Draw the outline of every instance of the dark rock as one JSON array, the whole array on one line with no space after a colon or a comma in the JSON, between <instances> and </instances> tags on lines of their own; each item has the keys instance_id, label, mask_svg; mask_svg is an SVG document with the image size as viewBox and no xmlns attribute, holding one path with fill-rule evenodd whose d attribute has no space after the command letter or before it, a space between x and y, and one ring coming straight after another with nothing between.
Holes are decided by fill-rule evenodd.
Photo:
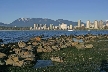
<instances>
[{"instance_id":1,"label":"dark rock","mask_svg":"<svg viewBox=\"0 0 108 72\"><path fill-rule=\"evenodd\" d=\"M3 42L2 38L1 40L0 38L0 42Z\"/></svg>"}]
</instances>

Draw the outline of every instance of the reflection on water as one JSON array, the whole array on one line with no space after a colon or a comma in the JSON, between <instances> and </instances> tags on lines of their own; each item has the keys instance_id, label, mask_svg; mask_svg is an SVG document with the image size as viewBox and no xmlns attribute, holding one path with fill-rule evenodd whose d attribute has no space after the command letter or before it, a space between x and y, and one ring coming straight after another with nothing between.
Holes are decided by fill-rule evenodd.
<instances>
[{"instance_id":1,"label":"reflection on water","mask_svg":"<svg viewBox=\"0 0 108 72\"><path fill-rule=\"evenodd\" d=\"M73 41L76 42L84 42L82 41L84 40L80 39L73 38Z\"/></svg>"},{"instance_id":2,"label":"reflection on water","mask_svg":"<svg viewBox=\"0 0 108 72\"><path fill-rule=\"evenodd\" d=\"M49 66L53 66L53 64L51 60L37 60L37 62L35 66L33 67L36 68L45 67Z\"/></svg>"}]
</instances>

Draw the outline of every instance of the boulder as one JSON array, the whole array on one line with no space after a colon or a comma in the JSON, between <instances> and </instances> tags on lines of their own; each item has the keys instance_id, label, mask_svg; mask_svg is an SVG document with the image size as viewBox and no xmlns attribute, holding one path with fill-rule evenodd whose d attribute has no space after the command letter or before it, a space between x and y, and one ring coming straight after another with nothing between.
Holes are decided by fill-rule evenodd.
<instances>
[{"instance_id":1,"label":"boulder","mask_svg":"<svg viewBox=\"0 0 108 72\"><path fill-rule=\"evenodd\" d=\"M56 46L52 46L52 49L57 49L57 47Z\"/></svg>"},{"instance_id":2,"label":"boulder","mask_svg":"<svg viewBox=\"0 0 108 72\"><path fill-rule=\"evenodd\" d=\"M37 41L40 41L42 39L39 37L35 37L36 42Z\"/></svg>"},{"instance_id":3,"label":"boulder","mask_svg":"<svg viewBox=\"0 0 108 72\"><path fill-rule=\"evenodd\" d=\"M58 57L52 57L50 58L52 61L59 62L63 62L62 58Z\"/></svg>"},{"instance_id":4,"label":"boulder","mask_svg":"<svg viewBox=\"0 0 108 72\"><path fill-rule=\"evenodd\" d=\"M37 42L34 42L31 44L35 46L39 44Z\"/></svg>"},{"instance_id":5,"label":"boulder","mask_svg":"<svg viewBox=\"0 0 108 72\"><path fill-rule=\"evenodd\" d=\"M85 44L85 48L93 48L93 45L91 44Z\"/></svg>"},{"instance_id":6,"label":"boulder","mask_svg":"<svg viewBox=\"0 0 108 72\"><path fill-rule=\"evenodd\" d=\"M51 40L53 39L49 40L51 42L55 42L55 40Z\"/></svg>"},{"instance_id":7,"label":"boulder","mask_svg":"<svg viewBox=\"0 0 108 72\"><path fill-rule=\"evenodd\" d=\"M26 47L26 43L21 41L19 43L18 41L18 46L21 48Z\"/></svg>"},{"instance_id":8,"label":"boulder","mask_svg":"<svg viewBox=\"0 0 108 72\"><path fill-rule=\"evenodd\" d=\"M79 42L72 42L72 46L76 46L78 43Z\"/></svg>"},{"instance_id":9,"label":"boulder","mask_svg":"<svg viewBox=\"0 0 108 72\"><path fill-rule=\"evenodd\" d=\"M13 51L15 51L16 54L20 54L21 49L18 48L14 48Z\"/></svg>"},{"instance_id":10,"label":"boulder","mask_svg":"<svg viewBox=\"0 0 108 72\"><path fill-rule=\"evenodd\" d=\"M10 65L14 64L12 63L15 62L19 61L19 58L13 54L13 55L8 56L8 59L6 61L6 65L10 64L8 65Z\"/></svg>"},{"instance_id":11,"label":"boulder","mask_svg":"<svg viewBox=\"0 0 108 72\"><path fill-rule=\"evenodd\" d=\"M47 49L47 52L52 52L54 50L52 48L48 46L46 49Z\"/></svg>"},{"instance_id":12,"label":"boulder","mask_svg":"<svg viewBox=\"0 0 108 72\"><path fill-rule=\"evenodd\" d=\"M39 48L38 47L37 52L43 52L43 48Z\"/></svg>"},{"instance_id":13,"label":"boulder","mask_svg":"<svg viewBox=\"0 0 108 72\"><path fill-rule=\"evenodd\" d=\"M65 45L68 47L71 46L71 43L67 42Z\"/></svg>"},{"instance_id":14,"label":"boulder","mask_svg":"<svg viewBox=\"0 0 108 72\"><path fill-rule=\"evenodd\" d=\"M19 66L19 67L23 66L24 61L22 60L23 61L18 61L13 63L13 66Z\"/></svg>"},{"instance_id":15,"label":"boulder","mask_svg":"<svg viewBox=\"0 0 108 72\"><path fill-rule=\"evenodd\" d=\"M42 51L44 52L48 52L46 48L45 50L44 47Z\"/></svg>"},{"instance_id":16,"label":"boulder","mask_svg":"<svg viewBox=\"0 0 108 72\"><path fill-rule=\"evenodd\" d=\"M60 48L67 48L67 46L65 45L61 45Z\"/></svg>"},{"instance_id":17,"label":"boulder","mask_svg":"<svg viewBox=\"0 0 108 72\"><path fill-rule=\"evenodd\" d=\"M44 48L42 46L38 46L38 48Z\"/></svg>"},{"instance_id":18,"label":"boulder","mask_svg":"<svg viewBox=\"0 0 108 72\"><path fill-rule=\"evenodd\" d=\"M86 40L83 42L88 43L90 42L90 40Z\"/></svg>"},{"instance_id":19,"label":"boulder","mask_svg":"<svg viewBox=\"0 0 108 72\"><path fill-rule=\"evenodd\" d=\"M29 42L26 44L30 45L33 43Z\"/></svg>"},{"instance_id":20,"label":"boulder","mask_svg":"<svg viewBox=\"0 0 108 72\"><path fill-rule=\"evenodd\" d=\"M26 47L26 49L31 50L33 49L32 45L30 45Z\"/></svg>"},{"instance_id":21,"label":"boulder","mask_svg":"<svg viewBox=\"0 0 108 72\"><path fill-rule=\"evenodd\" d=\"M0 52L0 58L2 58L6 56L6 54Z\"/></svg>"},{"instance_id":22,"label":"boulder","mask_svg":"<svg viewBox=\"0 0 108 72\"><path fill-rule=\"evenodd\" d=\"M84 44L77 44L75 47L78 49L84 49L85 48Z\"/></svg>"},{"instance_id":23,"label":"boulder","mask_svg":"<svg viewBox=\"0 0 108 72\"><path fill-rule=\"evenodd\" d=\"M13 65L14 60L13 62L12 58L10 58L5 61L6 63L6 65Z\"/></svg>"},{"instance_id":24,"label":"boulder","mask_svg":"<svg viewBox=\"0 0 108 72\"><path fill-rule=\"evenodd\" d=\"M14 57L11 59L15 62L19 61L18 57Z\"/></svg>"},{"instance_id":25,"label":"boulder","mask_svg":"<svg viewBox=\"0 0 108 72\"><path fill-rule=\"evenodd\" d=\"M35 56L34 55L29 53L30 52L25 52L24 55L19 56L22 58L34 58Z\"/></svg>"}]
</instances>

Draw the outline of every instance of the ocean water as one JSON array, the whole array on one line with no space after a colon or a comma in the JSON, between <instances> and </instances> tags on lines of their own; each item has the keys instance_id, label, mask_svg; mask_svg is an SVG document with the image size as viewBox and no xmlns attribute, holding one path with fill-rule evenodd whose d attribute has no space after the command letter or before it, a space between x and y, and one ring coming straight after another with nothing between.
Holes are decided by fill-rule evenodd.
<instances>
[{"instance_id":1,"label":"ocean water","mask_svg":"<svg viewBox=\"0 0 108 72\"><path fill-rule=\"evenodd\" d=\"M27 41L32 37L42 35L44 35L44 37L58 36L63 35L71 35L69 34L76 35L84 35L89 33L94 35L103 34L108 34L108 30L90 30L92 31L83 30L79 31L81 30L69 31L62 31L64 30L60 31L61 30L56 31L54 30L52 31L48 30L50 31L46 30L47 31L0 31L0 39L4 40L3 41L3 43L16 42L23 40L21 41Z\"/></svg>"}]
</instances>

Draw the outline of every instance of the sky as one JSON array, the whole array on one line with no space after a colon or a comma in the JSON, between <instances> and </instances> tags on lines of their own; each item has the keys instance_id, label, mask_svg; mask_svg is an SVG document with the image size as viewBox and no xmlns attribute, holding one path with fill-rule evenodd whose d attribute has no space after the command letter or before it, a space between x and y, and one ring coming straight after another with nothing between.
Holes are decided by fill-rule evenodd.
<instances>
[{"instance_id":1,"label":"sky","mask_svg":"<svg viewBox=\"0 0 108 72\"><path fill-rule=\"evenodd\" d=\"M77 21L81 19L82 22L87 22L85 21L90 20L92 23L95 20L102 20L104 21L108 19L108 0L0 0L0 22L6 23L10 23L15 20L19 18L47 18L55 20L60 19L62 19L72 21Z\"/></svg>"}]
</instances>

